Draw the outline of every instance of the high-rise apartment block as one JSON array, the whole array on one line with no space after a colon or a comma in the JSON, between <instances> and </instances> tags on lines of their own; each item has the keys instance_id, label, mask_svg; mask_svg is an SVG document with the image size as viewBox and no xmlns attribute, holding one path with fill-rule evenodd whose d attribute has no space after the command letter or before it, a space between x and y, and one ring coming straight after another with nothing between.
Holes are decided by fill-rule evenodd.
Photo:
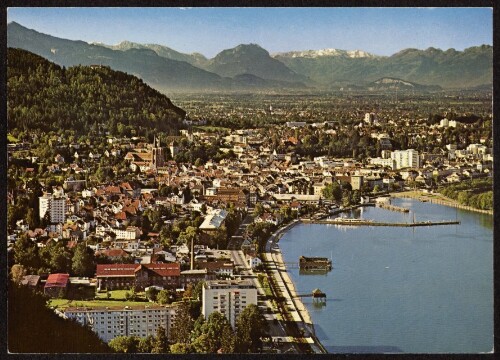
<instances>
[{"instance_id":1,"label":"high-rise apartment block","mask_svg":"<svg viewBox=\"0 0 500 360\"><path fill-rule=\"evenodd\" d=\"M419 162L419 152L413 149L409 149L407 150L401 150L393 151L391 155L391 159L395 160L396 169L407 168L419 168L420 163Z\"/></svg>"},{"instance_id":2,"label":"high-rise apartment block","mask_svg":"<svg viewBox=\"0 0 500 360\"><path fill-rule=\"evenodd\" d=\"M45 194L39 198L39 216L42 220L48 212L49 215L49 219L52 224L64 223L66 219L66 207L67 197L63 194Z\"/></svg>"},{"instance_id":3,"label":"high-rise apartment block","mask_svg":"<svg viewBox=\"0 0 500 360\"><path fill-rule=\"evenodd\" d=\"M214 280L205 282L202 291L202 313L206 320L210 314L217 311L225 315L233 327L235 327L236 319L248 304L253 304L257 305L257 290L253 283L249 280Z\"/></svg>"},{"instance_id":4,"label":"high-rise apartment block","mask_svg":"<svg viewBox=\"0 0 500 360\"><path fill-rule=\"evenodd\" d=\"M152 335L155 336L159 326L162 326L166 331L168 337L174 320L177 308L175 305L166 306L154 305L147 305L145 306L106 307L84 308L71 307L66 309L63 314L66 318L75 320L80 324L84 326L89 326L103 341L108 342L114 338L120 336L136 336L142 338Z\"/></svg>"}]
</instances>

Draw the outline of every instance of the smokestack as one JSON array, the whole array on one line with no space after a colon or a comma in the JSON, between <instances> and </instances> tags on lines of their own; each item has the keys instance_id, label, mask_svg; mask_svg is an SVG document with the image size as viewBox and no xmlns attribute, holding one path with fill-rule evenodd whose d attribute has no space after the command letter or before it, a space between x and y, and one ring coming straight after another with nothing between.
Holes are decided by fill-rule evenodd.
<instances>
[{"instance_id":1,"label":"smokestack","mask_svg":"<svg viewBox=\"0 0 500 360\"><path fill-rule=\"evenodd\" d=\"M191 257L190 268L192 271L194 268L194 239L191 239L191 255L190 253Z\"/></svg>"}]
</instances>

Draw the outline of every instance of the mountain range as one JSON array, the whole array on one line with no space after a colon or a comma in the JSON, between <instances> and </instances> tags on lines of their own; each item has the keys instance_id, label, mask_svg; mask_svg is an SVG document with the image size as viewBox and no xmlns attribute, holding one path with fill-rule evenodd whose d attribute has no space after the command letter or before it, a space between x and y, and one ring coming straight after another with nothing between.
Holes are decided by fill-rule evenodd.
<instances>
[{"instance_id":1,"label":"mountain range","mask_svg":"<svg viewBox=\"0 0 500 360\"><path fill-rule=\"evenodd\" d=\"M62 66L101 64L139 77L152 86L161 91L185 90L189 91L276 90L288 89L331 90L350 85L367 90L395 90L430 91L442 88L489 88L493 81L493 46L485 45L469 48L462 51L429 48L425 50L405 49L391 56L379 56L360 50L351 51L335 49L309 50L272 54L256 44L243 44L224 50L211 59L198 53L186 54L159 44L143 44L124 41L116 45L62 39L29 29L13 21L7 25L7 46L28 50ZM383 83L373 84L382 79L392 79Z\"/></svg>"}]
</instances>

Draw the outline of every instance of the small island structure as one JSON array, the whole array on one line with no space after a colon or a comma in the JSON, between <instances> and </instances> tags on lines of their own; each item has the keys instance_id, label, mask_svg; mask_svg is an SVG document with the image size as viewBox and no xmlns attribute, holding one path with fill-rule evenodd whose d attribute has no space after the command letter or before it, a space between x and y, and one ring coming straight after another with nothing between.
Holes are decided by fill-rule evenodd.
<instances>
[{"instance_id":1,"label":"small island structure","mask_svg":"<svg viewBox=\"0 0 500 360\"><path fill-rule=\"evenodd\" d=\"M299 266L300 270L315 271L328 271L332 269L332 260L324 257L310 257L300 256L299 261Z\"/></svg>"}]
</instances>

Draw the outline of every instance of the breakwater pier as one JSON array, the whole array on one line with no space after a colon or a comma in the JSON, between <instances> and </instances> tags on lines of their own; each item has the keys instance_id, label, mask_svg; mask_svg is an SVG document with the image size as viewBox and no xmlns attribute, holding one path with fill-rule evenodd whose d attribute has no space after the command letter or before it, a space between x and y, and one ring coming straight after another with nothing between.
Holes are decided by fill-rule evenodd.
<instances>
[{"instance_id":1,"label":"breakwater pier","mask_svg":"<svg viewBox=\"0 0 500 360\"><path fill-rule=\"evenodd\" d=\"M460 224L460 221L433 221L401 223L389 222L378 222L369 220L357 219L337 219L339 218L330 220L328 219L323 220L301 219L302 222L306 224L324 224L339 225L362 226L381 226L404 227L434 226L443 225L456 225Z\"/></svg>"}]
</instances>

